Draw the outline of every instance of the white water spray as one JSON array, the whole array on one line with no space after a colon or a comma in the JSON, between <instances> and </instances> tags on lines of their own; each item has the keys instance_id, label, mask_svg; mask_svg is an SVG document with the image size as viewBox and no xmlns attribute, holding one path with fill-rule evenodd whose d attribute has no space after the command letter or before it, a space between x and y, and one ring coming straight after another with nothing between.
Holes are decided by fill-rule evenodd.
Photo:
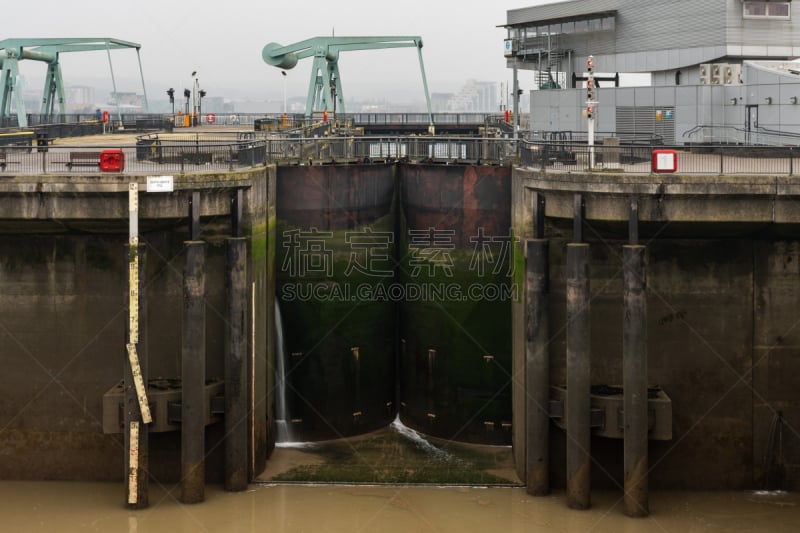
<instances>
[{"instance_id":1,"label":"white water spray","mask_svg":"<svg viewBox=\"0 0 800 533\"><path fill-rule=\"evenodd\" d=\"M414 430L404 425L401 421L398 414L391 425L391 429L412 442L422 451L443 462L459 461L453 455L429 442L426 438Z\"/></svg>"},{"instance_id":2,"label":"white water spray","mask_svg":"<svg viewBox=\"0 0 800 533\"><path fill-rule=\"evenodd\" d=\"M276 409L277 443L287 443L292 441L289 420L290 422L286 399L286 351L282 316L278 300L276 298L274 307L275 317L276 343L276 373L275 377L276 389Z\"/></svg>"}]
</instances>

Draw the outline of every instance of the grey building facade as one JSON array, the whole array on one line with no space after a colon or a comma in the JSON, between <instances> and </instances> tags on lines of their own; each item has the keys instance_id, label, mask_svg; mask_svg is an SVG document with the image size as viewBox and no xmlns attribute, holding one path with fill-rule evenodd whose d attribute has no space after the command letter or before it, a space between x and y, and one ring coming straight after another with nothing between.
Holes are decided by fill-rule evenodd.
<instances>
[{"instance_id":1,"label":"grey building facade","mask_svg":"<svg viewBox=\"0 0 800 533\"><path fill-rule=\"evenodd\" d=\"M619 73L649 73L652 85L645 87L616 88L611 80L600 81L596 107L597 129L601 132L648 134L660 135L667 144L701 141L784 144L800 133L800 65L790 61L800 56L800 6L787 1L709 0L575 0L507 11L507 66L533 74L535 88L531 93L531 129L535 131L586 131L585 94L582 81L588 56L594 55L595 71L610 76Z\"/></svg>"}]
</instances>

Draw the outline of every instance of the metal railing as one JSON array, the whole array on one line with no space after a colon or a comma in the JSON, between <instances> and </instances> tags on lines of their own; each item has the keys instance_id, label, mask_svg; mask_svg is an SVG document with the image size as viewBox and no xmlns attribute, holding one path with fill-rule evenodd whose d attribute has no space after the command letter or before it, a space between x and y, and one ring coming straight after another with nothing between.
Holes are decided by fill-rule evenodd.
<instances>
[{"instance_id":1,"label":"metal railing","mask_svg":"<svg viewBox=\"0 0 800 533\"><path fill-rule=\"evenodd\" d=\"M546 172L584 172L590 170L590 161L594 161L591 170L636 173L652 173L653 150L676 150L679 174L726 174L793 175L800 162L800 147L709 145L668 146L641 142L620 142L603 139L593 147L579 141L515 141L509 138L410 135L377 137L361 136L290 136L273 132L221 131L210 134L155 134L139 136L134 146L84 145L76 146L50 145L43 138L25 146L0 146L0 175L25 174L79 174L100 172L100 155L103 150L118 149L124 154L124 173L159 175L170 172L191 173L214 172L259 166L266 164L344 164L362 162L387 162L399 160L424 163L518 165Z\"/></svg>"},{"instance_id":2,"label":"metal railing","mask_svg":"<svg viewBox=\"0 0 800 533\"><path fill-rule=\"evenodd\" d=\"M72 146L61 145L15 146L0 146L0 175L29 174L81 174L101 172L100 163L101 153L105 150L120 150L123 154L125 166L121 173L159 175L170 172L191 173L214 172L259 166L269 163L284 164L323 164L367 162L383 162L401 160L436 163L512 164L516 158L515 143L509 139L411 136L399 137L290 137L260 132L220 132L212 135L190 134L155 134L139 136L135 146L88 145Z\"/></svg>"},{"instance_id":3,"label":"metal railing","mask_svg":"<svg viewBox=\"0 0 800 533\"><path fill-rule=\"evenodd\" d=\"M199 172L218 171L264 164L263 143L261 152L240 144L206 142L193 146L185 145L127 146L120 147L102 146L62 146L42 148L3 147L0 151L0 175L49 174L55 175L101 173L101 153L106 150L118 150L122 152L124 163L121 173L129 174L160 175L166 172Z\"/></svg>"},{"instance_id":4,"label":"metal railing","mask_svg":"<svg viewBox=\"0 0 800 533\"><path fill-rule=\"evenodd\" d=\"M608 131L596 131L594 135L595 143L600 143L606 138L615 138L619 139L621 143L635 145L664 145L664 140L662 135L647 133L635 133ZM524 132L523 136L525 140L533 142L563 142L586 143L588 138L587 131L568 131L532 131Z\"/></svg>"},{"instance_id":5,"label":"metal railing","mask_svg":"<svg viewBox=\"0 0 800 533\"><path fill-rule=\"evenodd\" d=\"M681 174L758 175L794 175L800 168L800 147L761 146L701 145L668 146L656 144L646 145L640 144L596 145L591 149L586 143L572 142L540 142L522 141L520 145L520 165L545 171L568 172L581 172L589 170L590 162L594 154L593 171L608 171L632 173L652 173L653 150L675 150L677 157L677 172Z\"/></svg>"},{"instance_id":6,"label":"metal railing","mask_svg":"<svg viewBox=\"0 0 800 533\"><path fill-rule=\"evenodd\" d=\"M791 146L800 147L800 133L786 132L759 127L748 129L742 127L713 125L698 125L684 132L683 137L689 143L722 144L732 144L754 146Z\"/></svg>"},{"instance_id":7,"label":"metal railing","mask_svg":"<svg viewBox=\"0 0 800 533\"><path fill-rule=\"evenodd\" d=\"M404 160L423 162L442 162L446 163L465 162L484 164L513 164L515 157L515 143L507 139L485 138L407 136L393 137L325 137L294 139L276 138L267 140L267 158L269 162L283 163L309 163L371 161Z\"/></svg>"},{"instance_id":8,"label":"metal railing","mask_svg":"<svg viewBox=\"0 0 800 533\"><path fill-rule=\"evenodd\" d=\"M285 118L292 125L305 125L322 117L322 113L316 113L314 118L308 119L301 113L264 112L260 113L240 113L233 111L221 112L208 110L199 115L192 125L229 126L236 125L251 126L260 120L269 120L282 123ZM330 113L329 120L348 121L362 125L409 124L430 124L429 115L425 112L378 112L374 113ZM93 123L99 122L95 112L85 113L26 114L26 118L30 127L42 125ZM485 113L472 112L468 113L433 113L434 124L481 124L502 118L502 114L494 112ZM152 121L172 120L185 116L176 109L175 113L152 113L130 112L118 114L111 108L109 118L110 124L115 125L120 123L131 124L137 121ZM18 124L16 115L4 117L0 128L17 128ZM208 121L209 116L213 116L213 122Z\"/></svg>"}]
</instances>

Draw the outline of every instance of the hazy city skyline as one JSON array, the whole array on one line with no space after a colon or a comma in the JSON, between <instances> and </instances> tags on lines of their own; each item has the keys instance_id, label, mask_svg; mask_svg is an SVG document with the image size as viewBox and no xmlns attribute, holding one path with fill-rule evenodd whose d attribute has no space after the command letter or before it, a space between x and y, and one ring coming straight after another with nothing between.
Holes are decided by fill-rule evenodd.
<instances>
[{"instance_id":1,"label":"hazy city skyline","mask_svg":"<svg viewBox=\"0 0 800 533\"><path fill-rule=\"evenodd\" d=\"M517 0L500 5L474 0L429 2L409 0L402 5L354 0L338 4L313 0L272 6L234 0L219 4L216 10L191 8L191 4L86 0L69 4L52 0L41 0L35 10L16 2L4 7L4 20L13 21L12 30L1 38L111 37L141 44L141 61L150 102L166 99L165 90L173 86L178 94L191 86L193 70L209 95L249 99L283 98L284 82L288 96L306 95L312 60L303 60L283 78L280 69L266 65L261 59L261 49L269 42L289 44L319 35L420 35L424 41L423 56L430 93L457 92L468 79L501 83L511 80L511 70L506 68L502 45L505 34L506 10L552 2L540 0ZM423 96L417 56L412 48L343 53L339 63L346 99L420 101ZM65 85L111 86L111 79L106 52L64 54L61 59ZM136 53L132 50L111 51L118 92L142 92ZM45 67L34 62L25 62L21 69L28 82L27 91L39 90ZM532 85L521 74L521 86Z\"/></svg>"}]
</instances>

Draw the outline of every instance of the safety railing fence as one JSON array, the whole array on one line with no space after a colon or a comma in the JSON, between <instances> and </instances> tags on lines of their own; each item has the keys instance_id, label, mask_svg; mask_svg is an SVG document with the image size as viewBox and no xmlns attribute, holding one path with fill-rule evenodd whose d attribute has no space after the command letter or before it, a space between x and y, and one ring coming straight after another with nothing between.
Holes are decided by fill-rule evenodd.
<instances>
[{"instance_id":1,"label":"safety railing fence","mask_svg":"<svg viewBox=\"0 0 800 533\"><path fill-rule=\"evenodd\" d=\"M166 173L193 173L231 170L237 168L263 165L266 159L264 141L249 143L216 143L212 142L192 143L166 143L146 145L116 147L102 146L69 146L27 147L9 146L0 148L0 179L3 175L26 174L79 174L102 173L101 162L103 151L121 151L123 163L118 173L131 174L160 175Z\"/></svg>"},{"instance_id":2,"label":"safety railing fence","mask_svg":"<svg viewBox=\"0 0 800 533\"><path fill-rule=\"evenodd\" d=\"M23 174L67 174L100 172L100 153L109 149L121 150L124 158L124 173L162 174L166 172L205 172L257 166L267 163L288 164L327 164L405 160L417 162L518 165L546 172L607 171L638 173L651 173L654 150L676 150L679 174L750 174L793 175L800 172L800 147L705 145L666 146L661 144L619 143L602 140L592 147L583 142L535 142L493 137L470 137L390 136L384 137L340 136L289 137L261 132L230 131L207 135L193 134L141 135L132 146L74 146L42 144L38 138L27 145L0 146L0 175Z\"/></svg>"},{"instance_id":3,"label":"safety railing fence","mask_svg":"<svg viewBox=\"0 0 800 533\"><path fill-rule=\"evenodd\" d=\"M393 160L399 159L428 162L472 162L490 164L512 164L515 156L515 143L506 139L482 138L440 137L405 136L401 137L325 137L294 139L267 139L267 157L270 162L311 163Z\"/></svg>"},{"instance_id":4,"label":"safety railing fence","mask_svg":"<svg viewBox=\"0 0 800 533\"><path fill-rule=\"evenodd\" d=\"M160 113L128 112L120 113L112 106L104 109L108 112L109 123L115 126L121 123L130 125L138 122L173 122L176 128L184 127L185 122L190 126L256 126L256 128L271 129L275 126L301 127L315 121L321 120L323 113L317 112L310 118L301 113L263 112L259 113L244 113L232 111L205 110L197 115L185 114L176 106L175 111ZM427 112L346 113L329 114L330 121L349 122L357 125L414 124L429 124L430 118ZM26 119L29 126L34 127L42 125L96 123L101 122L96 111L81 113L26 114ZM501 120L503 115L495 112L433 113L434 124L479 124ZM3 117L0 128L15 128L19 126L16 114Z\"/></svg>"},{"instance_id":5,"label":"safety railing fence","mask_svg":"<svg viewBox=\"0 0 800 533\"><path fill-rule=\"evenodd\" d=\"M104 145L93 146L37 145L0 147L0 175L25 174L80 174L101 172L100 159L104 150L120 150L125 161L121 173L146 174L162 174L166 172L198 172L226 170L262 165L266 163L314 164L349 163L368 161L411 160L424 162L507 164L513 163L515 155L514 143L506 139L442 137L316 137L310 138L258 137L249 132L243 136L233 132L223 135L144 135L137 138L136 145L119 147Z\"/></svg>"},{"instance_id":6,"label":"safety railing fence","mask_svg":"<svg viewBox=\"0 0 800 533\"><path fill-rule=\"evenodd\" d=\"M652 173L653 151L658 150L675 150L677 159L677 172L683 174L722 174L729 175L742 174L793 175L800 172L800 147L707 145L689 145L675 146L631 144L600 144L590 147L586 143L568 142L538 142L522 141L520 147L520 165L545 171L574 172L591 170L602 171L617 171L635 173Z\"/></svg>"},{"instance_id":7,"label":"safety railing fence","mask_svg":"<svg viewBox=\"0 0 800 533\"><path fill-rule=\"evenodd\" d=\"M541 131L535 130L523 132L523 138L527 141L538 143L548 142L553 143L559 142L576 143L586 143L588 139L588 135L587 131ZM636 145L664 145L664 139L661 135L649 133L635 133L611 131L597 131L594 133L595 143L600 143L606 138L618 138L621 144Z\"/></svg>"},{"instance_id":8,"label":"safety railing fence","mask_svg":"<svg viewBox=\"0 0 800 533\"><path fill-rule=\"evenodd\" d=\"M686 131L681 137L688 143L727 144L753 146L800 146L800 134L792 132L784 132L756 126L748 129L739 126L725 125L698 125Z\"/></svg>"}]
</instances>

